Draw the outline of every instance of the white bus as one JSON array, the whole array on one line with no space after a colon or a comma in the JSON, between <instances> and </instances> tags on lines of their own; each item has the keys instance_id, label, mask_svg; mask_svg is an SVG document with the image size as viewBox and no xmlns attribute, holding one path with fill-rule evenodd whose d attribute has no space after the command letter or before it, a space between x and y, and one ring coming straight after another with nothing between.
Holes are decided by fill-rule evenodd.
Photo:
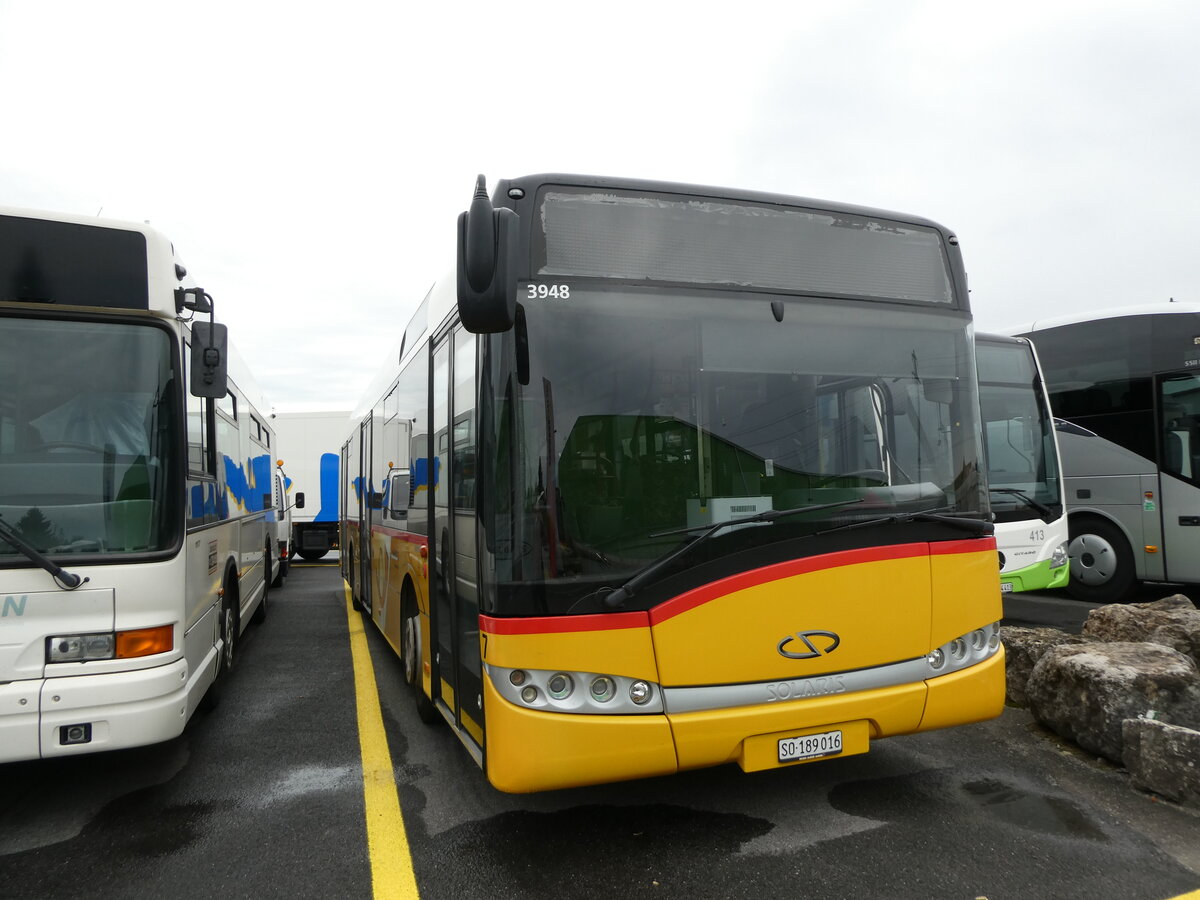
<instances>
[{"instance_id":1,"label":"white bus","mask_svg":"<svg viewBox=\"0 0 1200 900\"><path fill-rule=\"evenodd\" d=\"M1034 322L1019 331L1036 344L1055 416L1062 420L1059 430L1070 529L1070 592L1080 599L1107 604L1129 598L1141 580L1200 584L1200 304L1165 303Z\"/></svg>"},{"instance_id":2,"label":"white bus","mask_svg":"<svg viewBox=\"0 0 1200 900\"><path fill-rule=\"evenodd\" d=\"M976 334L976 355L980 402L991 507L994 516L1002 593L1063 587L1068 580L1067 521L1063 501L1058 448L1052 413L1033 345L1029 340L998 335Z\"/></svg>"},{"instance_id":3,"label":"white bus","mask_svg":"<svg viewBox=\"0 0 1200 900\"><path fill-rule=\"evenodd\" d=\"M271 469L272 433L258 389L227 343L225 326L212 320L212 299L191 280L168 239L146 225L0 208L0 481L0 762L60 756L150 744L178 736L203 698L209 706L234 661L236 640L250 620L262 621L277 554L273 524L285 504Z\"/></svg>"}]
</instances>

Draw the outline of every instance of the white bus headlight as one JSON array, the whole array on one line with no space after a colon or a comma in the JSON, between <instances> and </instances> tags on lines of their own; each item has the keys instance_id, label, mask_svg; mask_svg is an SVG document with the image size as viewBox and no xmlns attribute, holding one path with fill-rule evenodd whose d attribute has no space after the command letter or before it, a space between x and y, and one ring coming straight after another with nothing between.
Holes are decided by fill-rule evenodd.
<instances>
[{"instance_id":1,"label":"white bus headlight","mask_svg":"<svg viewBox=\"0 0 1200 900\"><path fill-rule=\"evenodd\" d=\"M1067 542L1063 542L1054 549L1050 561L1050 568L1059 568L1068 564Z\"/></svg>"},{"instance_id":2,"label":"white bus headlight","mask_svg":"<svg viewBox=\"0 0 1200 900\"><path fill-rule=\"evenodd\" d=\"M103 633L60 636L53 636L47 639L47 662L54 663L109 659L115 658L115 633Z\"/></svg>"}]
</instances>

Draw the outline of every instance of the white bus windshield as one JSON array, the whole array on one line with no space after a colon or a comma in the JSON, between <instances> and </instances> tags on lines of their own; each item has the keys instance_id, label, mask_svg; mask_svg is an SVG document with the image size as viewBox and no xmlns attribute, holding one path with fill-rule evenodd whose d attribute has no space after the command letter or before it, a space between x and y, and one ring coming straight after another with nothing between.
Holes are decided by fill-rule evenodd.
<instances>
[{"instance_id":1,"label":"white bus windshield","mask_svg":"<svg viewBox=\"0 0 1200 900\"><path fill-rule=\"evenodd\" d=\"M0 333L0 381L6 388L0 399L0 518L30 546L53 557L143 554L170 549L177 540L178 474L169 460L180 429L169 332L157 327L113 322L5 318ZM0 542L0 560L27 562L13 546Z\"/></svg>"}]
</instances>

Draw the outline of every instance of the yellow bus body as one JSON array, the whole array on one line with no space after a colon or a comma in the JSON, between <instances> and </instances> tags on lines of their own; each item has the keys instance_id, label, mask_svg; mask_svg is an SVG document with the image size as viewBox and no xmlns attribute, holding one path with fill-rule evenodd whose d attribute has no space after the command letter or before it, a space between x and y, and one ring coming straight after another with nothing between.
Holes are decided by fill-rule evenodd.
<instances>
[{"instance_id":1,"label":"yellow bus body","mask_svg":"<svg viewBox=\"0 0 1200 900\"><path fill-rule=\"evenodd\" d=\"M761 695L761 701L695 711L671 711L642 715L590 715L526 709L504 698L484 675L485 767L492 785L507 792L527 792L623 780L735 762L749 772L812 761L778 762L778 739L838 729L843 734L841 756L867 752L871 740L995 718L1004 707L1004 648L976 664L947 674L864 690L838 690L848 673L921 660L945 643L998 622L1002 616L994 542L990 538L939 544L913 544L843 552L776 565L728 578L672 599L648 611L584 616L482 621L481 646L485 667L600 672L655 682L664 689L739 686ZM785 657L788 635L817 631L838 636L837 646L802 660Z\"/></svg>"}]
</instances>

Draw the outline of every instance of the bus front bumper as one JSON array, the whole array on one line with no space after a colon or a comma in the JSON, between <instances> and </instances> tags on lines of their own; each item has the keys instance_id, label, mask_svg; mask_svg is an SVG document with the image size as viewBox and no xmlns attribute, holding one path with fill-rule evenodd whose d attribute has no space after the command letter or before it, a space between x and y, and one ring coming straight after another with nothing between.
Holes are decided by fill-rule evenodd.
<instances>
[{"instance_id":1,"label":"bus front bumper","mask_svg":"<svg viewBox=\"0 0 1200 900\"><path fill-rule=\"evenodd\" d=\"M489 781L500 790L517 793L558 789L654 776L735 762L745 771L756 771L813 761L778 762L780 739L841 730L844 750L821 759L867 752L872 740L986 720L1000 715L1005 699L1005 656L1002 650L975 666L925 681L839 695L699 712L638 716L575 715L523 709L501 697L486 677L484 683L487 724L486 764Z\"/></svg>"},{"instance_id":2,"label":"bus front bumper","mask_svg":"<svg viewBox=\"0 0 1200 900\"><path fill-rule=\"evenodd\" d=\"M178 737L187 721L187 662L182 659L167 665L133 671L17 681L0 686L0 763L31 759L79 754L146 745Z\"/></svg>"}]
</instances>

